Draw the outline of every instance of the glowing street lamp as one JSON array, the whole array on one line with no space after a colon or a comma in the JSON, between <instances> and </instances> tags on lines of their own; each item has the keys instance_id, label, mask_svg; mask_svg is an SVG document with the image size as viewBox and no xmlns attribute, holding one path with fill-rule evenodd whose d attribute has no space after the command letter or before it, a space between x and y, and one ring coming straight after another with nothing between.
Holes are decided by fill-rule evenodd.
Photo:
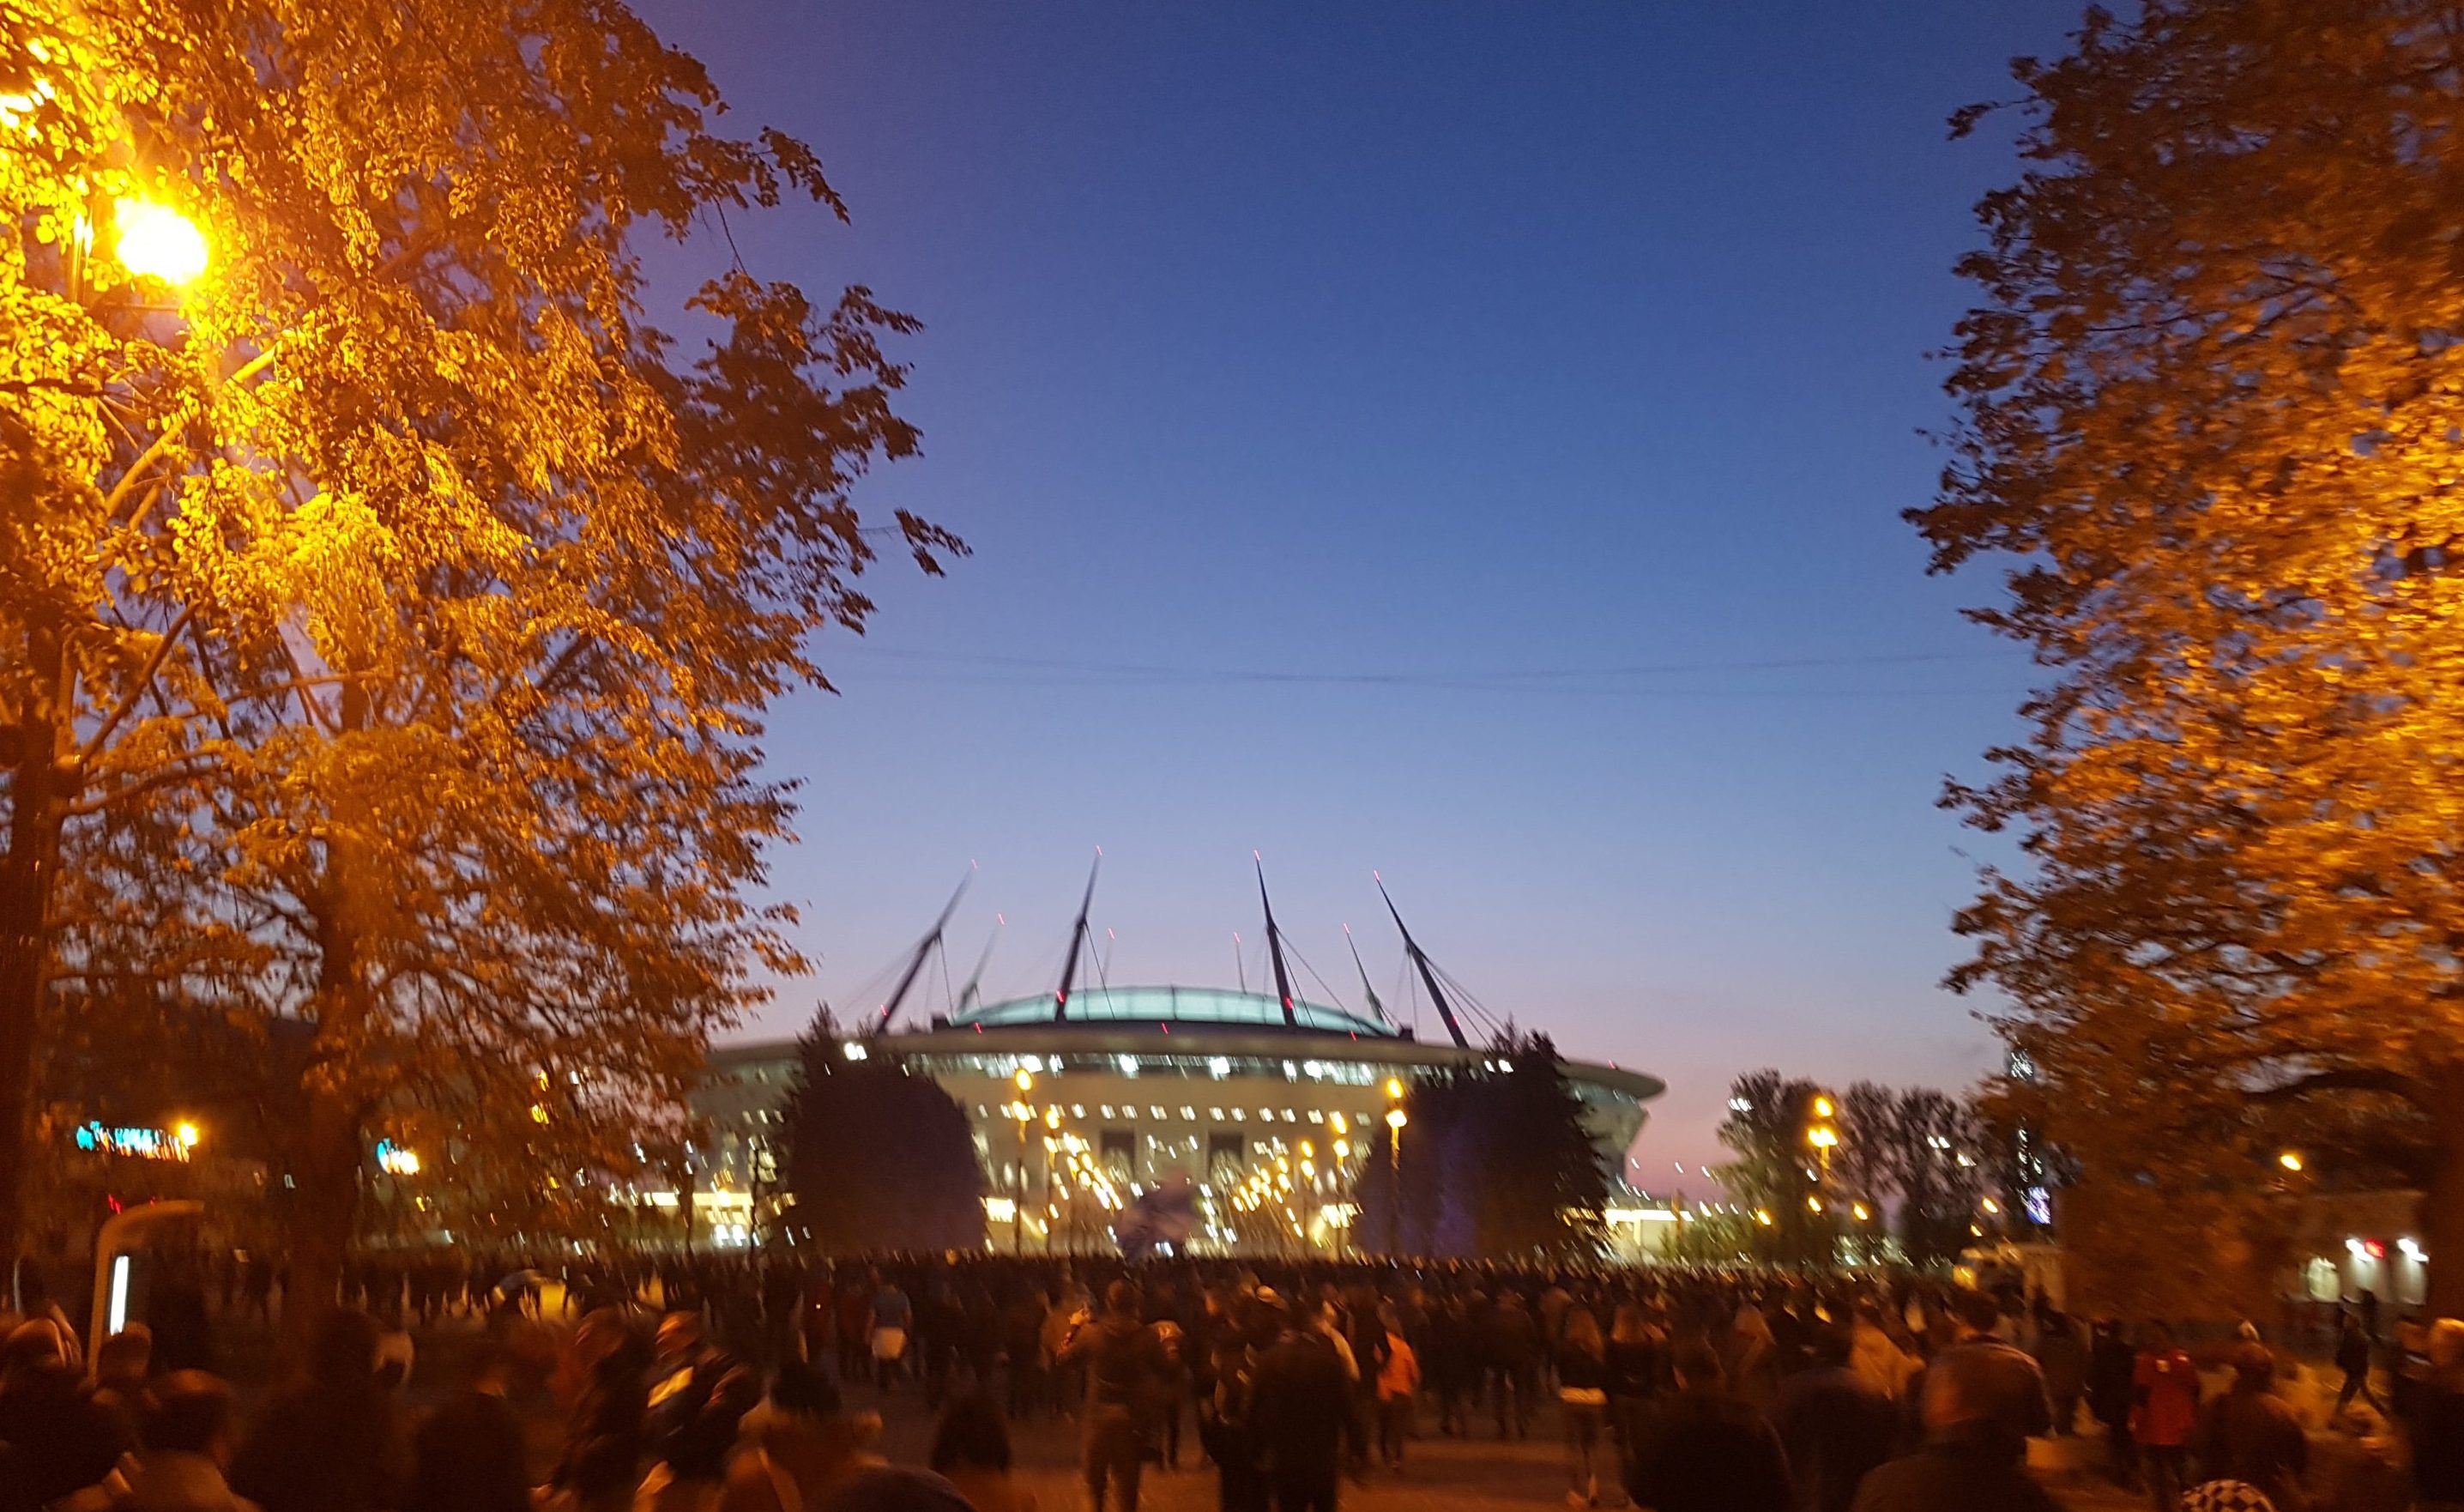
<instances>
[{"instance_id":1,"label":"glowing street lamp","mask_svg":"<svg viewBox=\"0 0 2464 1512\"><path fill-rule=\"evenodd\" d=\"M201 1131L195 1123L183 1121L176 1125L174 1131L175 1142L183 1152L193 1151L201 1142Z\"/></svg>"},{"instance_id":2,"label":"glowing street lamp","mask_svg":"<svg viewBox=\"0 0 2464 1512\"><path fill-rule=\"evenodd\" d=\"M1398 1254L1401 1248L1400 1153L1401 1133L1409 1121L1405 1110L1398 1105L1390 1107L1384 1115L1384 1121L1389 1130L1390 1167L1389 1170L1390 1241ZM1399 1101L1402 1091L1400 1079L1391 1078L1387 1083L1388 1098Z\"/></svg>"},{"instance_id":3,"label":"glowing street lamp","mask_svg":"<svg viewBox=\"0 0 2464 1512\"><path fill-rule=\"evenodd\" d=\"M1019 1157L1012 1208L1014 1255L1023 1253L1024 1220L1026 1169L1029 1158L1028 1130L1033 1120L1033 1109L1026 1101L1034 1083L1034 1076L1022 1066L1013 1078L1020 1099L1013 1104L1018 1123Z\"/></svg>"},{"instance_id":4,"label":"glowing street lamp","mask_svg":"<svg viewBox=\"0 0 2464 1512\"><path fill-rule=\"evenodd\" d=\"M203 232L180 212L165 205L145 200L122 199L115 207L114 217L118 233L113 251L121 266L133 276L157 279L175 288L192 281L206 271L211 256Z\"/></svg>"},{"instance_id":5,"label":"glowing street lamp","mask_svg":"<svg viewBox=\"0 0 2464 1512\"><path fill-rule=\"evenodd\" d=\"M1817 1095L1813 1101L1813 1110L1815 1118L1828 1120L1833 1117L1836 1110L1832 1101L1828 1096Z\"/></svg>"},{"instance_id":6,"label":"glowing street lamp","mask_svg":"<svg viewBox=\"0 0 2464 1512\"><path fill-rule=\"evenodd\" d=\"M2304 1169L2304 1159L2298 1151L2286 1150L2277 1155L2277 1164L2288 1172L2299 1173Z\"/></svg>"}]
</instances>

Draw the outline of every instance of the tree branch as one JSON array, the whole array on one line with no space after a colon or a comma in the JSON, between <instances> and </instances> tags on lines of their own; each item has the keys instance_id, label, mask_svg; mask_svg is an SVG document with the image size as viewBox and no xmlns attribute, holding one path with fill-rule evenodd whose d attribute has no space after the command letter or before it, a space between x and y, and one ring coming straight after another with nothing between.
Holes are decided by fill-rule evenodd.
<instances>
[{"instance_id":1,"label":"tree branch","mask_svg":"<svg viewBox=\"0 0 2464 1512\"><path fill-rule=\"evenodd\" d=\"M45 377L33 378L0 380L0 393L30 394L37 391L61 393L73 397L99 398L104 390L99 385L73 380Z\"/></svg>"},{"instance_id":2,"label":"tree branch","mask_svg":"<svg viewBox=\"0 0 2464 1512\"><path fill-rule=\"evenodd\" d=\"M204 777L215 764L209 760L202 766L170 766L108 792L83 799L67 807L66 812L73 817L89 816L143 793Z\"/></svg>"},{"instance_id":3,"label":"tree branch","mask_svg":"<svg viewBox=\"0 0 2464 1512\"><path fill-rule=\"evenodd\" d=\"M177 639L194 619L196 611L193 604L185 609L174 622L161 636L135 682L113 710L105 718L78 753L79 764L91 761L107 743L109 738L149 690L156 676Z\"/></svg>"},{"instance_id":4,"label":"tree branch","mask_svg":"<svg viewBox=\"0 0 2464 1512\"><path fill-rule=\"evenodd\" d=\"M2296 1100L2318 1092L2342 1090L2377 1092L2394 1096L2417 1106L2427 1107L2431 1101L2431 1090L2426 1084L2396 1072L2376 1068L2348 1068L2313 1074L2251 1093L2252 1101L2265 1102Z\"/></svg>"},{"instance_id":5,"label":"tree branch","mask_svg":"<svg viewBox=\"0 0 2464 1512\"><path fill-rule=\"evenodd\" d=\"M163 431L122 475L104 500L103 513L105 520L117 520L132 489L149 467L170 448L180 430L176 426ZM229 386L243 383L272 364L281 349L282 343L277 339L223 381Z\"/></svg>"}]
</instances>

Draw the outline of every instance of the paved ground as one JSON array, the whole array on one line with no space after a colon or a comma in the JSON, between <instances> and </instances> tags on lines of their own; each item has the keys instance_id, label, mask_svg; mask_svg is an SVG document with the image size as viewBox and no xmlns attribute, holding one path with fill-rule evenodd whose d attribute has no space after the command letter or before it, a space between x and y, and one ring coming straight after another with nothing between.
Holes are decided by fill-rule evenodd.
<instances>
[{"instance_id":1,"label":"paved ground","mask_svg":"<svg viewBox=\"0 0 2464 1512\"><path fill-rule=\"evenodd\" d=\"M1553 1407L1544 1404L1529 1440L1501 1443L1485 1431L1469 1441L1425 1436L1413 1442L1402 1478L1376 1471L1365 1483L1344 1482L1342 1504L1354 1512L1504 1512L1504 1508L1564 1508L1568 1482ZM2316 1376L2299 1376L2282 1384L2283 1392L2313 1430L2314 1490L2334 1493L2355 1479L2384 1476L2383 1425L2358 1411L2336 1427L2327 1426L2331 1394ZM2093 1429L2087 1436L2032 1442L2031 1465L2073 1512L2131 1512L2149 1506L2145 1495L2123 1492L2102 1476L2103 1441ZM1088 1504L1076 1472L1077 1428L1071 1420L1047 1418L1016 1433L1020 1482L1035 1494L1040 1512L1081 1512ZM924 1464L933 1419L913 1385L885 1398L861 1385L848 1391L850 1408L883 1410L886 1452L897 1464ZM1182 1468L1151 1471L1142 1492L1145 1512L1212 1512L1217 1503L1215 1473L1198 1463L1194 1425L1184 1425ZM472 1327L459 1320L421 1334L421 1367L413 1396L422 1399L459 1377L459 1358L468 1347ZM555 1417L542 1393L530 1406L542 1468L555 1454ZM1604 1470L1603 1505L1622 1505L1613 1470ZM261 1339L228 1339L234 1356L260 1354ZM243 1382L262 1376L249 1359L225 1362Z\"/></svg>"},{"instance_id":2,"label":"paved ground","mask_svg":"<svg viewBox=\"0 0 2464 1512\"><path fill-rule=\"evenodd\" d=\"M1375 1470L1365 1482L1344 1481L1341 1504L1357 1512L1487 1512L1512 1508L1565 1508L1568 1483L1564 1453L1551 1413L1545 1408L1529 1440L1503 1443L1485 1434L1469 1440L1425 1436L1412 1443L1401 1477ZM1071 1422L1046 1420L1016 1433L1020 1483L1035 1495L1040 1512L1080 1512L1088 1503L1076 1468L1077 1431ZM2032 1461L2073 1512L2118 1512L2147 1507L2145 1498L2124 1494L2095 1474L2094 1446L2075 1440L2032 1445ZM1212 1512L1218 1503L1215 1474L1197 1463L1193 1432L1184 1432L1182 1469L1151 1471L1142 1486L1141 1512ZM884 1413L886 1449L898 1463L923 1463L931 1423L915 1392L891 1397ZM1611 1471L1602 1489L1604 1507L1625 1504ZM858 1407L876 1405L873 1393L861 1390L851 1394Z\"/></svg>"},{"instance_id":3,"label":"paved ground","mask_svg":"<svg viewBox=\"0 0 2464 1512\"><path fill-rule=\"evenodd\" d=\"M1342 1505L1367 1512L1471 1512L1475 1509L1566 1507L1567 1481L1562 1450L1551 1424L1542 1424L1529 1441L1501 1443L1486 1436L1468 1441L1428 1436L1411 1444L1401 1477L1376 1470L1366 1482L1344 1481ZM1019 1433L1014 1441L1022 1483L1034 1493L1041 1512L1078 1512L1087 1502L1076 1467L1077 1429L1068 1422L1045 1422ZM1194 1430L1184 1429L1181 1470L1150 1472L1142 1487L1141 1512L1212 1512L1218 1503L1215 1471L1198 1464ZM922 1463L929 1428L919 1404L893 1400L885 1417L887 1448L899 1463ZM1603 1489L1603 1505L1618 1503L1612 1474Z\"/></svg>"}]
</instances>

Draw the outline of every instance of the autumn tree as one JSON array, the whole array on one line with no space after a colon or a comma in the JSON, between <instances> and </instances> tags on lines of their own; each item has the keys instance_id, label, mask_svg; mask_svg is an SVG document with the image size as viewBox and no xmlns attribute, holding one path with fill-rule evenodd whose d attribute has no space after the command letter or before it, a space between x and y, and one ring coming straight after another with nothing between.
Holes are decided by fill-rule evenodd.
<instances>
[{"instance_id":1,"label":"autumn tree","mask_svg":"<svg viewBox=\"0 0 2464 1512\"><path fill-rule=\"evenodd\" d=\"M2023 864L1991 870L1957 926L1977 947L1956 985L1998 987L2012 1004L2005 1029L2041 1074L2025 1114L2082 1163L2074 1205L2133 1226L2125 1237L2068 1229L2072 1245L2121 1237L2180 1258L2243 1243L2242 1217L2267 1193L2270 1145L2303 1127L2367 1128L2390 1173L2418 1182L2431 1253L2464 1255L2464 496L2456 484L2464 384L2454 289L2464 228L2464 33L2451 5L2416 0L2152 0L2128 20L2092 10L2066 57L2015 65L2023 177L1981 202L1986 245L1962 265L1981 300L1957 328L1953 450L1934 503L1912 514L1943 572L2000 561L2004 592L1974 617L2028 647L2048 675L1991 780L1949 795L1978 826L2016 835ZM2464 1312L2464 1265L2440 1264L2430 1281L2440 1311Z\"/></svg>"},{"instance_id":2,"label":"autumn tree","mask_svg":"<svg viewBox=\"0 0 2464 1512\"><path fill-rule=\"evenodd\" d=\"M810 643L823 627L861 628L871 607L853 584L886 532L930 571L957 543L910 515L869 527L849 496L869 462L913 453L917 435L891 408L903 373L880 344L914 326L858 287L825 302L737 268L698 288L671 336L652 322L639 244L791 198L841 209L809 147L779 133L718 134L719 98L698 65L605 0L377 0L369 5L0 2L0 204L17 233L0 246L0 1253L14 1248L33 1067L55 985L82 1000L146 993L266 1039L282 1023L306 1039L276 1157L297 1189L289 1243L300 1323L333 1291L373 1135L410 1119L452 1129L457 1159L563 1182L612 1183L647 1158L636 1137L692 1087L708 1035L759 995L749 972L797 964L750 891L790 817L790 793L758 774L760 711L778 694L823 680ZM193 282L148 276L165 247L205 260Z\"/></svg>"},{"instance_id":3,"label":"autumn tree","mask_svg":"<svg viewBox=\"0 0 2464 1512\"><path fill-rule=\"evenodd\" d=\"M843 1038L825 1013L798 1042L798 1069L780 1114L785 1144L784 1175L794 1203L789 1220L801 1237L829 1255L889 1250L979 1249L984 1240L983 1174L971 1125L963 1109L931 1078L913 1073L894 1057L866 1054L864 1041Z\"/></svg>"}]
</instances>

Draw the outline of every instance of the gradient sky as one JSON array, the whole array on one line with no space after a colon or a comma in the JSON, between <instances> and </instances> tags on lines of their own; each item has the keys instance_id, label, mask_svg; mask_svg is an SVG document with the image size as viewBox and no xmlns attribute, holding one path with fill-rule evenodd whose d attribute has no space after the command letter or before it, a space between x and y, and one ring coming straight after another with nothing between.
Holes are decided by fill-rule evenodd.
<instances>
[{"instance_id":1,"label":"gradient sky","mask_svg":"<svg viewBox=\"0 0 2464 1512\"><path fill-rule=\"evenodd\" d=\"M819 976L788 985L757 1030L792 1031L822 998L859 1012L972 861L981 864L949 952L955 982L1005 913L987 986L996 996L1049 989L1091 847L1108 855L1093 919L1115 982L1231 983L1234 931L1259 939L1249 853L1263 851L1287 935L1350 1007L1362 1006L1339 926L1353 923L1379 989L1398 1012L1399 946L1370 881L1381 868L1422 944L1493 1011L1552 1033L1567 1053L1647 1068L1670 1083L1631 1167L1638 1182L1702 1192L1728 1078L1765 1063L1827 1079L1966 1084L1992 1058L1989 1034L1937 981L1962 951L1947 928L1983 841L1933 808L1945 773L1975 774L2030 676L2022 658L1956 618L1991 583L1931 581L1901 508L1925 501L1941 456L1918 433L1946 419L1938 349L1967 299L1949 266L1974 240L1972 199L2015 171L2006 134L1947 143L1947 111L2006 91L2012 55L2058 52L2072 0L1746 3L834 3L647 0L651 22L709 64L743 128L774 123L817 145L856 222L793 211L732 224L750 270L821 290L861 280L929 325L904 346L928 455L866 485L869 507L909 506L961 532L976 553L941 582L884 564L872 634L823 645L841 694L802 696L779 712L767 743L775 771L805 780L803 840L775 868ZM916 1011L947 1007L937 967Z\"/></svg>"}]
</instances>

